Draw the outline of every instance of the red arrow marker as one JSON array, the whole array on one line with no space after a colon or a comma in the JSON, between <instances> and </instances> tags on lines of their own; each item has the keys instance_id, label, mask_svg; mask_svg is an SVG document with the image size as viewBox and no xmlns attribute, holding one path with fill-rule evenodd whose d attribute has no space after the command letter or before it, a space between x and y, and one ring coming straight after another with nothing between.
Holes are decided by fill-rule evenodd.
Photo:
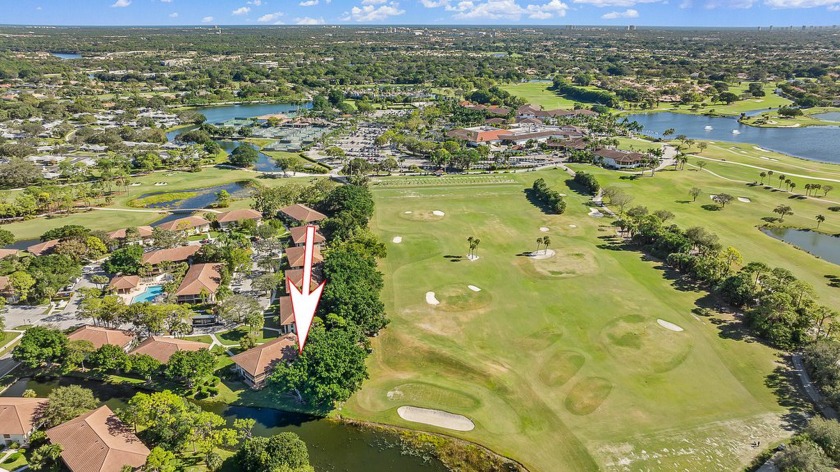
<instances>
[{"instance_id":1,"label":"red arrow marker","mask_svg":"<svg viewBox=\"0 0 840 472\"><path fill-rule=\"evenodd\" d=\"M312 272L312 263L314 251L314 240L315 226L309 224L306 228L305 250L302 289L301 291L293 284L289 284L290 293L297 334L299 339L299 351L302 353L325 283L325 281L320 284L314 291L310 292Z\"/></svg>"}]
</instances>

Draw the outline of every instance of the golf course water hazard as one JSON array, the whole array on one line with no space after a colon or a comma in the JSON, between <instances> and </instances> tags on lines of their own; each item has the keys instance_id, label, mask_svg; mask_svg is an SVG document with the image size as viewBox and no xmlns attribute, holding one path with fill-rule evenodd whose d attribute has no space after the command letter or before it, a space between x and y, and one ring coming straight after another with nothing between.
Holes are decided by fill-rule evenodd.
<instances>
[{"instance_id":1,"label":"golf course water hazard","mask_svg":"<svg viewBox=\"0 0 840 472\"><path fill-rule=\"evenodd\" d=\"M821 258L832 263L840 265L840 237L825 234L813 231L789 228L767 228L765 227L760 230L769 236L788 243L813 255Z\"/></svg>"}]
</instances>

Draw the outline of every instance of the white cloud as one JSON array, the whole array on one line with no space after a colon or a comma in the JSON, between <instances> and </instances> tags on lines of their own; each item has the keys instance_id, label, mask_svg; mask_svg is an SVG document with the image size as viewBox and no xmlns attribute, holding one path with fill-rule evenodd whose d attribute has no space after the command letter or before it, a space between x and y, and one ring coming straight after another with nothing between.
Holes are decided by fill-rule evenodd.
<instances>
[{"instance_id":1,"label":"white cloud","mask_svg":"<svg viewBox=\"0 0 840 472\"><path fill-rule=\"evenodd\" d=\"M402 15L405 13L405 10L400 10L397 2L392 2L389 4L377 7L370 5L365 5L361 7L355 6L340 19L343 21L366 22L373 22L385 20L390 17Z\"/></svg>"},{"instance_id":2,"label":"white cloud","mask_svg":"<svg viewBox=\"0 0 840 472\"><path fill-rule=\"evenodd\" d=\"M250 7L243 6L235 10L233 10L231 14L237 16L245 15L251 11Z\"/></svg>"},{"instance_id":3,"label":"white cloud","mask_svg":"<svg viewBox=\"0 0 840 472\"><path fill-rule=\"evenodd\" d=\"M167 15L171 18L176 18L180 15L179 14L178 12L174 12Z\"/></svg>"},{"instance_id":4,"label":"white cloud","mask_svg":"<svg viewBox=\"0 0 840 472\"><path fill-rule=\"evenodd\" d=\"M262 0L251 0L246 3L252 5L256 6L260 6L263 4Z\"/></svg>"},{"instance_id":5,"label":"white cloud","mask_svg":"<svg viewBox=\"0 0 840 472\"><path fill-rule=\"evenodd\" d=\"M278 21L280 17L284 16L284 12L276 12L274 13L266 14L259 17L257 21L264 23L274 23Z\"/></svg>"},{"instance_id":6,"label":"white cloud","mask_svg":"<svg viewBox=\"0 0 840 472\"><path fill-rule=\"evenodd\" d=\"M131 0L116 0L111 6L111 7L116 8L122 8L127 7L132 4Z\"/></svg>"},{"instance_id":7,"label":"white cloud","mask_svg":"<svg viewBox=\"0 0 840 472\"><path fill-rule=\"evenodd\" d=\"M529 4L526 9L527 9L529 18L541 20L548 19L555 17L561 17L565 16L568 6L559 0L552 0L547 3L542 5Z\"/></svg>"},{"instance_id":8,"label":"white cloud","mask_svg":"<svg viewBox=\"0 0 840 472\"><path fill-rule=\"evenodd\" d=\"M41 11L42 9L42 7L41 6L37 6L36 9L36 10Z\"/></svg>"},{"instance_id":9,"label":"white cloud","mask_svg":"<svg viewBox=\"0 0 840 472\"><path fill-rule=\"evenodd\" d=\"M605 14L600 17L603 19L615 19L634 18L638 18L639 14L637 10L632 9L628 9L622 12L615 11Z\"/></svg>"},{"instance_id":10,"label":"white cloud","mask_svg":"<svg viewBox=\"0 0 840 472\"><path fill-rule=\"evenodd\" d=\"M318 5L319 1L320 0L304 0L306 1L301 1L299 4L299 6L306 7Z\"/></svg>"},{"instance_id":11,"label":"white cloud","mask_svg":"<svg viewBox=\"0 0 840 472\"><path fill-rule=\"evenodd\" d=\"M173 0L160 0L161 3L172 3Z\"/></svg>"},{"instance_id":12,"label":"white cloud","mask_svg":"<svg viewBox=\"0 0 840 472\"><path fill-rule=\"evenodd\" d=\"M709 0L704 4L704 8L711 10L711 9L722 8L747 9L752 7L754 2L753 0Z\"/></svg>"},{"instance_id":13,"label":"white cloud","mask_svg":"<svg viewBox=\"0 0 840 472\"><path fill-rule=\"evenodd\" d=\"M387 0L362 0L362 5L376 5L386 3Z\"/></svg>"},{"instance_id":14,"label":"white cloud","mask_svg":"<svg viewBox=\"0 0 840 472\"><path fill-rule=\"evenodd\" d=\"M459 12L453 17L456 19L487 19L494 20L503 19L518 20L527 10L522 7L514 0L490 0L480 3L474 3L470 1L462 1L457 6L448 8Z\"/></svg>"},{"instance_id":15,"label":"white cloud","mask_svg":"<svg viewBox=\"0 0 840 472\"><path fill-rule=\"evenodd\" d=\"M655 3L660 0L573 0L573 3L580 4L587 4L592 5L598 7L629 7L633 6L637 4L650 3Z\"/></svg>"},{"instance_id":16,"label":"white cloud","mask_svg":"<svg viewBox=\"0 0 840 472\"><path fill-rule=\"evenodd\" d=\"M201 19L202 23L209 23L213 22L214 18L213 16L206 16Z\"/></svg>"},{"instance_id":17,"label":"white cloud","mask_svg":"<svg viewBox=\"0 0 840 472\"><path fill-rule=\"evenodd\" d=\"M295 23L299 25L321 25L325 23L325 20L321 17L317 18L303 17L301 18L296 18Z\"/></svg>"},{"instance_id":18,"label":"white cloud","mask_svg":"<svg viewBox=\"0 0 840 472\"><path fill-rule=\"evenodd\" d=\"M810 8L826 6L831 11L836 11L840 10L840 0L765 0L764 4L776 9L797 8Z\"/></svg>"},{"instance_id":19,"label":"white cloud","mask_svg":"<svg viewBox=\"0 0 840 472\"><path fill-rule=\"evenodd\" d=\"M420 0L422 5L427 8L438 8L444 6L449 6L450 3L449 0Z\"/></svg>"}]
</instances>

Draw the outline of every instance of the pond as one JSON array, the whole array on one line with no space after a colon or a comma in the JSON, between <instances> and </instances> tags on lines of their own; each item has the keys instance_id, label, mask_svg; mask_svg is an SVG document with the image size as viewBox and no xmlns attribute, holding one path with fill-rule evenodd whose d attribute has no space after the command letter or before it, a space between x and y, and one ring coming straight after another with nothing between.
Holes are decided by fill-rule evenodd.
<instances>
[{"instance_id":1,"label":"pond","mask_svg":"<svg viewBox=\"0 0 840 472\"><path fill-rule=\"evenodd\" d=\"M840 127L824 126L793 128L758 128L740 124L735 118L717 117L666 112L645 114L633 114L627 116L628 120L635 120L644 127L642 132L659 138L666 129L673 128L676 135L685 134L688 138L747 143L751 143L764 148L811 160L840 163L840 152L838 152L836 143L840 142Z\"/></svg>"},{"instance_id":2,"label":"pond","mask_svg":"<svg viewBox=\"0 0 840 472\"><path fill-rule=\"evenodd\" d=\"M275 160L262 152L258 152L258 160L253 168L258 171L267 172L279 172L283 170L283 168L277 164ZM218 140L217 142L223 150L224 150L229 154L236 148L244 143L240 141L226 140ZM248 144L254 149L258 149L258 147L252 144Z\"/></svg>"},{"instance_id":3,"label":"pond","mask_svg":"<svg viewBox=\"0 0 840 472\"><path fill-rule=\"evenodd\" d=\"M227 191L232 197L241 198L247 196L249 189L249 182L235 182L201 189L187 190L192 193L197 193L193 197L151 204L145 208L156 208L168 210L184 210L181 212L176 211L169 215L155 222L155 226L174 220L185 217L188 212L192 209L206 208L216 201L216 193L222 190ZM159 192L153 192L140 195L138 198L143 198L165 193L167 193L164 186Z\"/></svg>"},{"instance_id":4,"label":"pond","mask_svg":"<svg viewBox=\"0 0 840 472\"><path fill-rule=\"evenodd\" d=\"M307 415L264 408L244 407L199 403L204 409L221 415L231 424L236 418L252 418L257 421L253 431L256 436L269 436L286 431L295 432L306 442L312 464L317 471L369 472L382 471L421 472L443 472L447 469L436 460L427 462L420 458L403 454L393 434L363 430L347 425ZM20 396L27 389L32 389L41 397L46 397L55 387L76 384L94 391L95 395L113 409L124 407L128 398L134 395L135 390L128 386L103 385L101 382L62 378L61 380L45 381L22 379L10 386L1 396Z\"/></svg>"},{"instance_id":5,"label":"pond","mask_svg":"<svg viewBox=\"0 0 840 472\"><path fill-rule=\"evenodd\" d=\"M78 59L82 58L82 55L77 53L63 53L51 52L50 54L63 60Z\"/></svg>"},{"instance_id":6,"label":"pond","mask_svg":"<svg viewBox=\"0 0 840 472\"><path fill-rule=\"evenodd\" d=\"M840 122L840 112L826 112L828 113L823 113L811 115L814 118L820 119L820 120L836 122Z\"/></svg>"},{"instance_id":7,"label":"pond","mask_svg":"<svg viewBox=\"0 0 840 472\"><path fill-rule=\"evenodd\" d=\"M788 243L813 255L835 264L840 265L840 237L833 236L813 231L789 228L771 228L764 227L760 228L763 233L774 238Z\"/></svg>"}]
</instances>

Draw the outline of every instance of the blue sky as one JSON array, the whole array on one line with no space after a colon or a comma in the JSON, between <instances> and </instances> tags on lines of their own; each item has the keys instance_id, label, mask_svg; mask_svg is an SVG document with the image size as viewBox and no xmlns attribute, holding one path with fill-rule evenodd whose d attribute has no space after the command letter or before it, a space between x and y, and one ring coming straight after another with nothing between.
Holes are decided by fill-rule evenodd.
<instances>
[{"instance_id":1,"label":"blue sky","mask_svg":"<svg viewBox=\"0 0 840 472\"><path fill-rule=\"evenodd\" d=\"M0 24L67 25L201 25L343 24L348 25L373 24L419 24L442 25L462 24L601 25L700 26L840 25L840 0L0 0Z\"/></svg>"}]
</instances>

